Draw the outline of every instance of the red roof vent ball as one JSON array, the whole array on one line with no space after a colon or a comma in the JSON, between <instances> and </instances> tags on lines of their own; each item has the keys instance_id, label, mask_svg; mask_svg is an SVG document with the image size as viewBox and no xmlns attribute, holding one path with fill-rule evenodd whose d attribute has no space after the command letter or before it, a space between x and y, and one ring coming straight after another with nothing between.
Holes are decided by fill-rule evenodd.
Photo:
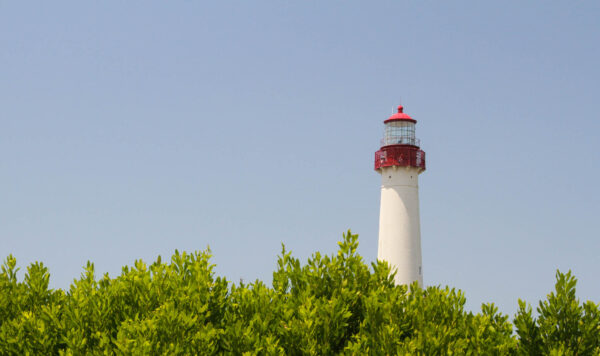
<instances>
[{"instance_id":1,"label":"red roof vent ball","mask_svg":"<svg viewBox=\"0 0 600 356\"><path fill-rule=\"evenodd\" d=\"M409 121L415 123L417 122L408 115L404 113L403 112L403 106L401 105L399 106L398 107L398 112L395 114L391 115L388 119L383 122L386 123L394 121Z\"/></svg>"}]
</instances>

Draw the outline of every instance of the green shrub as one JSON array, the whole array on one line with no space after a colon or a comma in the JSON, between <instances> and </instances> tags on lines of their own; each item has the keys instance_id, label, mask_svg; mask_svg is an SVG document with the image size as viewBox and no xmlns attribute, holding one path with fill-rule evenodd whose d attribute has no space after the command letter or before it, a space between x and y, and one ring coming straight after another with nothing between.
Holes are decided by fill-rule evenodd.
<instances>
[{"instance_id":1,"label":"green shrub","mask_svg":"<svg viewBox=\"0 0 600 356\"><path fill-rule=\"evenodd\" d=\"M525 301L519 300L519 310L514 322L520 339L520 354L529 355L600 355L600 308L590 300L582 305L576 297L576 279L569 272L565 274L556 272L556 280L555 291L550 293L545 301L540 301L537 310L539 315L537 319L533 317L531 307L526 305Z\"/></svg>"},{"instance_id":2,"label":"green shrub","mask_svg":"<svg viewBox=\"0 0 600 356\"><path fill-rule=\"evenodd\" d=\"M209 251L190 254L176 252L167 264L159 258L151 266L137 260L133 267L124 267L120 275L114 278L105 275L97 279L93 264L88 263L79 279L74 281L67 292L48 289L49 273L42 263L33 263L28 268L23 281L17 281L16 259L11 254L5 261L0 274L0 355L111 355L115 354L172 355L204 354L317 355L350 354L393 355L517 355L596 355L600 353L600 313L597 305L591 302L581 304L575 297L575 277L557 272L556 290L539 304L537 319L532 314L531 308L519 300L520 309L514 320L516 335L508 316L501 314L493 304L483 304L480 313L464 311L465 297L460 290L439 287L395 286L388 264L380 262L367 265L357 253L357 236L348 232L340 243L338 253L327 257L316 252L304 265L283 248L270 287L259 281L248 284L234 284L214 274Z\"/></svg>"}]
</instances>

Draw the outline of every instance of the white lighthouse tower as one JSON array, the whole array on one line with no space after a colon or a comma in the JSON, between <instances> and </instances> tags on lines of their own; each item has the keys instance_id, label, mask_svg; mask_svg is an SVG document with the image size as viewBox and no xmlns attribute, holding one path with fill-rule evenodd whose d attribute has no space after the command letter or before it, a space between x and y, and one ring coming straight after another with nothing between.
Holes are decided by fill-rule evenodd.
<instances>
[{"instance_id":1,"label":"white lighthouse tower","mask_svg":"<svg viewBox=\"0 0 600 356\"><path fill-rule=\"evenodd\" d=\"M396 272L395 280L396 284L409 284L417 280L419 285L423 285L419 209L418 180L419 174L425 170L425 152L420 149L420 142L415 136L415 127L416 121L403 112L403 106L398 106L398 112L384 121L385 131L380 150L375 153L375 170L379 172L382 178L378 251L378 259L387 261Z\"/></svg>"}]
</instances>

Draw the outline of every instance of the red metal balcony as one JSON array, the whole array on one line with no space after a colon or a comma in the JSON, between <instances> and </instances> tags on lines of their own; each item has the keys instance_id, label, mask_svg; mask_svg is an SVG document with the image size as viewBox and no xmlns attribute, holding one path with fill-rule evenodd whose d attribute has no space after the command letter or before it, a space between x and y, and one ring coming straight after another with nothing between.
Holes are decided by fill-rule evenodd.
<instances>
[{"instance_id":1,"label":"red metal balcony","mask_svg":"<svg viewBox=\"0 0 600 356\"><path fill-rule=\"evenodd\" d=\"M388 145L390 146L385 146L375 153L375 170L379 170L383 167L395 166L420 168L424 171L426 169L425 156L425 152L417 147L409 145Z\"/></svg>"}]
</instances>

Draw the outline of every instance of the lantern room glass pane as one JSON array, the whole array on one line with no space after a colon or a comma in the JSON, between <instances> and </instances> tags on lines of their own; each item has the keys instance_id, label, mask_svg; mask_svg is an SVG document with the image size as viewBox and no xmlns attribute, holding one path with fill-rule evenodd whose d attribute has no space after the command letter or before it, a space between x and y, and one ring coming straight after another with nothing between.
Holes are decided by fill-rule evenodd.
<instances>
[{"instance_id":1,"label":"lantern room glass pane","mask_svg":"<svg viewBox=\"0 0 600 356\"><path fill-rule=\"evenodd\" d=\"M386 124L385 128L384 141L384 145L402 144L413 145L418 145L417 141L415 137L415 123L411 122L403 121L394 121Z\"/></svg>"}]
</instances>

